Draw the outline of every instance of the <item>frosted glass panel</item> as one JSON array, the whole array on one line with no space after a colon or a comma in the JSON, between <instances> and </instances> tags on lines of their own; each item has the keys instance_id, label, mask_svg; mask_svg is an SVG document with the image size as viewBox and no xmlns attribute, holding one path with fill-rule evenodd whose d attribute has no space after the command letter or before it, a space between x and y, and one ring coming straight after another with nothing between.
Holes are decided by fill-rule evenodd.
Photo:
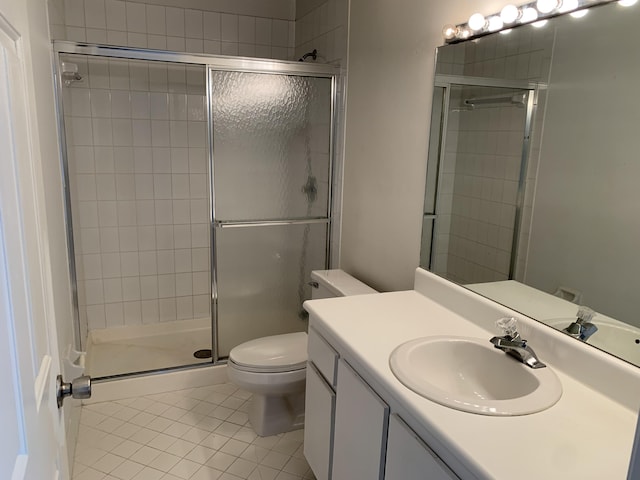
<instances>
[{"instance_id":1,"label":"frosted glass panel","mask_svg":"<svg viewBox=\"0 0 640 480\"><path fill-rule=\"evenodd\" d=\"M296 225L247 227L241 228L218 228L216 233L217 255L219 357L227 356L231 348L245 341L265 336L306 330L307 325L301 303L310 297L310 288L307 284L312 270L325 268L327 224Z\"/></svg>"},{"instance_id":2,"label":"frosted glass panel","mask_svg":"<svg viewBox=\"0 0 640 480\"><path fill-rule=\"evenodd\" d=\"M331 79L323 78L237 72L220 72L212 71L212 103L214 138L214 170L217 220L254 220L295 219L328 216L328 206L331 124Z\"/></svg>"}]
</instances>

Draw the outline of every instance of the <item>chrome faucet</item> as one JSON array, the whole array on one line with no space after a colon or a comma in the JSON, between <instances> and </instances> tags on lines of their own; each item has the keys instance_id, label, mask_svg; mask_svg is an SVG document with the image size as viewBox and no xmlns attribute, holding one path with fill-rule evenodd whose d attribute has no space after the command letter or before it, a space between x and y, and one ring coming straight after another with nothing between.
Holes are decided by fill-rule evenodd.
<instances>
[{"instance_id":1,"label":"chrome faucet","mask_svg":"<svg viewBox=\"0 0 640 480\"><path fill-rule=\"evenodd\" d=\"M505 335L501 336L495 336L489 340L494 346L494 347L503 351L507 354L515 358L529 367L534 369L547 367L544 363L540 361L532 348L527 345L527 341L521 338L518 332L515 318L510 317L501 319L496 322L497 326L504 331Z\"/></svg>"},{"instance_id":2,"label":"chrome faucet","mask_svg":"<svg viewBox=\"0 0 640 480\"><path fill-rule=\"evenodd\" d=\"M581 306L578 310L575 321L562 330L567 334L584 342L586 342L599 328L591 322L592 318L597 314L593 310L587 307Z\"/></svg>"}]
</instances>

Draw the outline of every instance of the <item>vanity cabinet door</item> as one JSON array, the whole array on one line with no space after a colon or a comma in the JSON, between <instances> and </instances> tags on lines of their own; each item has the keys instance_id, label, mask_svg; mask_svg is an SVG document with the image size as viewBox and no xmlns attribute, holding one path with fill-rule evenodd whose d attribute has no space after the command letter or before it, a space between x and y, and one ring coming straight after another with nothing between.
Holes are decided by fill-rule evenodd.
<instances>
[{"instance_id":1,"label":"vanity cabinet door","mask_svg":"<svg viewBox=\"0 0 640 480\"><path fill-rule=\"evenodd\" d=\"M395 413L390 417L387 448L385 480L450 480L458 478L442 461Z\"/></svg>"},{"instance_id":2,"label":"vanity cabinet door","mask_svg":"<svg viewBox=\"0 0 640 480\"><path fill-rule=\"evenodd\" d=\"M344 360L340 359L338 365L337 386L332 477L337 480L374 480L383 478L386 440L389 408L380 398L351 368Z\"/></svg>"},{"instance_id":3,"label":"vanity cabinet door","mask_svg":"<svg viewBox=\"0 0 640 480\"><path fill-rule=\"evenodd\" d=\"M314 364L309 361L307 369L305 405L304 454L309 465L313 471L317 480L329 480L331 476L331 461L335 404L335 394L317 371Z\"/></svg>"}]
</instances>

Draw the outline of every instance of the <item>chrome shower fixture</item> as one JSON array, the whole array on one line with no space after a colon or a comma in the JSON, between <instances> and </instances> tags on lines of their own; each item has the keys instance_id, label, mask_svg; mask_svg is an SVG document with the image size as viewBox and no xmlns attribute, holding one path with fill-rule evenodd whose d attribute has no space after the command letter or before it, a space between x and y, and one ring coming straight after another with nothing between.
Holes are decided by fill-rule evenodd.
<instances>
[{"instance_id":1,"label":"chrome shower fixture","mask_svg":"<svg viewBox=\"0 0 640 480\"><path fill-rule=\"evenodd\" d=\"M72 83L82 81L83 77L78 73L78 65L73 63L66 62L62 62L61 67L61 76L65 86L70 86Z\"/></svg>"},{"instance_id":2,"label":"chrome shower fixture","mask_svg":"<svg viewBox=\"0 0 640 480\"><path fill-rule=\"evenodd\" d=\"M318 55L318 53L317 49L314 49L314 50L303 55L298 61L304 62L308 57L312 57L313 60L316 60Z\"/></svg>"}]
</instances>

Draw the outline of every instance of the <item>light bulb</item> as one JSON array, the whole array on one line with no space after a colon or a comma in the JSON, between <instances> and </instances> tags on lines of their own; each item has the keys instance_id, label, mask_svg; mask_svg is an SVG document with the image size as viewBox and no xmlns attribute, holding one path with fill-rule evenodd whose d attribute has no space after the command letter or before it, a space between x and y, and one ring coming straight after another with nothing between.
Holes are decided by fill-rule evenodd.
<instances>
[{"instance_id":1,"label":"light bulb","mask_svg":"<svg viewBox=\"0 0 640 480\"><path fill-rule=\"evenodd\" d=\"M459 27L456 33L456 37L460 39L467 39L471 35L471 31L466 27Z\"/></svg>"},{"instance_id":2,"label":"light bulb","mask_svg":"<svg viewBox=\"0 0 640 480\"><path fill-rule=\"evenodd\" d=\"M445 39L451 39L455 38L456 34L456 27L451 25L445 25L443 28L442 33Z\"/></svg>"},{"instance_id":3,"label":"light bulb","mask_svg":"<svg viewBox=\"0 0 640 480\"><path fill-rule=\"evenodd\" d=\"M538 0L536 4L536 7L539 12L546 14L551 12L557 8L558 8L560 2L557 0Z\"/></svg>"},{"instance_id":4,"label":"light bulb","mask_svg":"<svg viewBox=\"0 0 640 480\"><path fill-rule=\"evenodd\" d=\"M545 19L545 20L538 21L533 23L532 26L536 28L541 28L545 26L548 22L549 21Z\"/></svg>"},{"instance_id":5,"label":"light bulb","mask_svg":"<svg viewBox=\"0 0 640 480\"><path fill-rule=\"evenodd\" d=\"M538 17L538 13L535 8L528 7L523 9L522 14L519 20L520 23L527 23L535 21Z\"/></svg>"},{"instance_id":6,"label":"light bulb","mask_svg":"<svg viewBox=\"0 0 640 480\"><path fill-rule=\"evenodd\" d=\"M514 5L509 5L505 6L501 11L500 16L505 24L510 24L515 22L519 18L520 14L520 10Z\"/></svg>"},{"instance_id":7,"label":"light bulb","mask_svg":"<svg viewBox=\"0 0 640 480\"><path fill-rule=\"evenodd\" d=\"M588 13L588 9L582 9L584 10L580 10L570 13L570 16L574 18L581 18L587 15Z\"/></svg>"},{"instance_id":8,"label":"light bulb","mask_svg":"<svg viewBox=\"0 0 640 480\"><path fill-rule=\"evenodd\" d=\"M490 17L488 20L488 30L492 32L494 32L502 29L504 25L504 24L503 20L498 16L497 15Z\"/></svg>"},{"instance_id":9,"label":"light bulb","mask_svg":"<svg viewBox=\"0 0 640 480\"><path fill-rule=\"evenodd\" d=\"M479 13L475 13L469 18L468 22L469 28L473 31L479 31L485 28L486 22L485 17Z\"/></svg>"},{"instance_id":10,"label":"light bulb","mask_svg":"<svg viewBox=\"0 0 640 480\"><path fill-rule=\"evenodd\" d=\"M637 3L637 0L619 0L619 2L618 3L622 6L626 6L624 7L631 6Z\"/></svg>"},{"instance_id":11,"label":"light bulb","mask_svg":"<svg viewBox=\"0 0 640 480\"><path fill-rule=\"evenodd\" d=\"M559 10L559 12L563 13L571 11L576 9L579 5L579 0L563 0L562 4Z\"/></svg>"}]
</instances>

